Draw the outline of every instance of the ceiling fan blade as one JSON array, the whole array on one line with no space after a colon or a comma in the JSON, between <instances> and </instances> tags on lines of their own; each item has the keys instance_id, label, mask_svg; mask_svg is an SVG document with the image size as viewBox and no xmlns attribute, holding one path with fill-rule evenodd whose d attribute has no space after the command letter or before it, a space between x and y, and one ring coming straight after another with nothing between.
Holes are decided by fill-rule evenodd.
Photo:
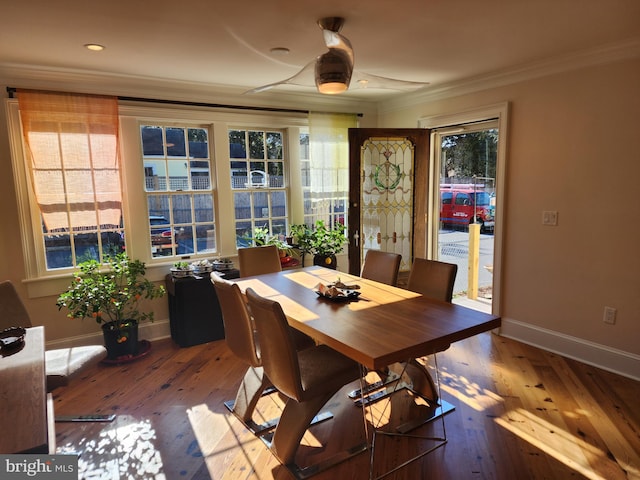
<instances>
[{"instance_id":1,"label":"ceiling fan blade","mask_svg":"<svg viewBox=\"0 0 640 480\"><path fill-rule=\"evenodd\" d=\"M313 60L306 65L298 72L294 75L284 80L265 85L243 92L243 94L253 94L262 92L276 87L280 85L288 84L308 87L314 84L313 74L315 66L316 60Z\"/></svg>"},{"instance_id":2,"label":"ceiling fan blade","mask_svg":"<svg viewBox=\"0 0 640 480\"><path fill-rule=\"evenodd\" d=\"M351 87L358 89L387 89L399 91L413 91L428 85L428 82L422 82L408 81L374 75L354 70L354 55L353 48L349 39L339 33L344 23L344 17L326 17L318 20L318 24L322 30L325 44L329 50L309 63L300 71L287 79L255 88L243 93L250 94L262 92L286 84L310 87L315 83L319 93L334 94L340 93Z\"/></svg>"},{"instance_id":3,"label":"ceiling fan blade","mask_svg":"<svg viewBox=\"0 0 640 480\"><path fill-rule=\"evenodd\" d=\"M365 88L378 89L388 89L402 91L414 91L425 86L429 85L429 82L421 82L401 80L392 78L379 76L355 70L353 76L351 84L352 88L367 89Z\"/></svg>"}]
</instances>

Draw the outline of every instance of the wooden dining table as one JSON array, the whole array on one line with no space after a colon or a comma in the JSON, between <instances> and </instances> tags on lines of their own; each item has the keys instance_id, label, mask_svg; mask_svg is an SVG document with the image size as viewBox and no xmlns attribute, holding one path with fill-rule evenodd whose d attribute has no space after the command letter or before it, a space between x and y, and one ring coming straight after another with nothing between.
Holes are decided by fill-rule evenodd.
<instances>
[{"instance_id":1,"label":"wooden dining table","mask_svg":"<svg viewBox=\"0 0 640 480\"><path fill-rule=\"evenodd\" d=\"M321 267L314 266L234 280L243 292L250 287L262 296L279 302L291 326L359 363L366 369L373 371L383 371L393 364L408 365L413 368L404 369L400 376L409 376L408 388L416 388L418 394L432 402L439 402L437 387L426 367L411 360L446 350L450 344L499 327L501 323L500 317L453 304L432 299L411 291ZM317 294L319 284L329 285L337 281L353 287L359 293L356 298L326 298ZM306 429L309 425L299 425Z\"/></svg>"},{"instance_id":2,"label":"wooden dining table","mask_svg":"<svg viewBox=\"0 0 640 480\"><path fill-rule=\"evenodd\" d=\"M300 269L243 278L236 280L242 291L250 286L260 295L279 302L291 326L336 350L372 370L377 370L394 363L431 354L446 349L450 344L499 327L501 322L499 317L457 305L432 299L413 292L322 267L313 266ZM359 296L353 300L333 300L319 296L316 292L318 283L326 285L338 280L348 285L358 285Z\"/></svg>"}]
</instances>

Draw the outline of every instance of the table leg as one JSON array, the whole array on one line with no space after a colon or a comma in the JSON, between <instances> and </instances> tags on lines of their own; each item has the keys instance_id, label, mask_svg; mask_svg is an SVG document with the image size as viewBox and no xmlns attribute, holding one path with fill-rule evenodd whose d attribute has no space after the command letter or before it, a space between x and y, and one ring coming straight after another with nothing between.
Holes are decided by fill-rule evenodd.
<instances>
[{"instance_id":1,"label":"table leg","mask_svg":"<svg viewBox=\"0 0 640 480\"><path fill-rule=\"evenodd\" d=\"M364 392L364 397L362 390L355 390L349 393L350 398L354 399L359 406L362 401L367 405L382 399L402 389L408 389L425 399L430 405L434 405L438 403L439 396L437 387L431 375L424 365L413 359L407 362L397 363L390 366L384 371L377 372L381 380L368 386Z\"/></svg>"},{"instance_id":2,"label":"table leg","mask_svg":"<svg viewBox=\"0 0 640 480\"><path fill-rule=\"evenodd\" d=\"M399 426L395 427L395 431L387 431L376 428L377 423L372 410L371 424L373 425L373 434L370 452L370 480L379 480L401 469L447 443L444 415L454 409L452 405L441 399L439 393L439 380L437 374L437 358L434 354L436 365L436 377L435 381L425 366L413 359L406 362L395 364L389 368L395 380L395 386L385 388L385 396L389 396L402 390L408 389L424 398L428 403L427 414L411 420ZM374 466L376 439L378 435L402 437L407 437L435 442L432 446L394 467L381 475L374 476ZM443 437L415 435L407 434L412 430L436 418L441 418ZM381 418L389 418L386 409L390 407L386 407L380 414ZM360 405L367 403L363 395Z\"/></svg>"}]
</instances>

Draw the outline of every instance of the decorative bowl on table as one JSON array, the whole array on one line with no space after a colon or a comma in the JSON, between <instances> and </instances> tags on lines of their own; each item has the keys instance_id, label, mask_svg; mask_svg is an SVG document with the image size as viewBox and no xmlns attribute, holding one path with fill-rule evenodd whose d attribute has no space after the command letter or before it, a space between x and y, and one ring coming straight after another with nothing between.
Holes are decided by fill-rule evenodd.
<instances>
[{"instance_id":1,"label":"decorative bowl on table","mask_svg":"<svg viewBox=\"0 0 640 480\"><path fill-rule=\"evenodd\" d=\"M314 290L319 297L327 299L333 301L342 301L357 300L361 292L357 288L350 289L337 287L331 284L330 285L326 285L319 283Z\"/></svg>"},{"instance_id":2,"label":"decorative bowl on table","mask_svg":"<svg viewBox=\"0 0 640 480\"><path fill-rule=\"evenodd\" d=\"M183 267L174 267L170 268L171 275L175 278L185 278L193 276L194 270L190 267L187 268Z\"/></svg>"},{"instance_id":3,"label":"decorative bowl on table","mask_svg":"<svg viewBox=\"0 0 640 480\"><path fill-rule=\"evenodd\" d=\"M214 267L212 263L207 260L200 260L198 261L192 262L191 267L195 275L201 275L213 272Z\"/></svg>"},{"instance_id":4,"label":"decorative bowl on table","mask_svg":"<svg viewBox=\"0 0 640 480\"><path fill-rule=\"evenodd\" d=\"M220 258L215 260L212 263L213 269L216 271L222 272L226 271L234 269L233 268L233 261L227 258Z\"/></svg>"},{"instance_id":5,"label":"decorative bowl on table","mask_svg":"<svg viewBox=\"0 0 640 480\"><path fill-rule=\"evenodd\" d=\"M26 333L26 329L22 327L13 326L0 331L0 349L10 350L22 345Z\"/></svg>"}]
</instances>

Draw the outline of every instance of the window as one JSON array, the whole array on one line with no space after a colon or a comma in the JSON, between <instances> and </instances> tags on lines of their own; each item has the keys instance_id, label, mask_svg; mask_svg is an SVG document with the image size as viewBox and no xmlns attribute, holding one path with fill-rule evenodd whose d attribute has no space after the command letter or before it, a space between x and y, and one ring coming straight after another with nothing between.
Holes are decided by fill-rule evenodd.
<instances>
[{"instance_id":1,"label":"window","mask_svg":"<svg viewBox=\"0 0 640 480\"><path fill-rule=\"evenodd\" d=\"M335 167L332 162L321 161L322 168L313 168L310 156L309 133L300 133L300 140L301 181L303 194L304 208L304 224L312 229L317 220L322 220L327 226L332 227L337 224L347 225L346 208L348 200L346 192L339 188L335 179L341 175L348 177L346 173ZM331 151L332 145L326 145L327 151L323 150L322 154L331 160L335 157ZM314 188L313 182L314 178L316 183Z\"/></svg>"},{"instance_id":2,"label":"window","mask_svg":"<svg viewBox=\"0 0 640 480\"><path fill-rule=\"evenodd\" d=\"M312 228L318 220L322 220L326 225L332 227L337 224L347 225L347 217L349 169L348 128L357 127L356 115L344 114L310 113L309 118L309 127L308 132L301 132L300 139L301 173L301 179L304 201L304 223Z\"/></svg>"},{"instance_id":3,"label":"window","mask_svg":"<svg viewBox=\"0 0 640 480\"><path fill-rule=\"evenodd\" d=\"M153 257L177 256L204 253L211 253L216 251L214 208L207 129L198 127L149 125L142 125L140 129L144 167L144 176L151 244L151 253Z\"/></svg>"},{"instance_id":4,"label":"window","mask_svg":"<svg viewBox=\"0 0 640 480\"><path fill-rule=\"evenodd\" d=\"M285 175L285 158L283 132L279 131L249 130L231 129L228 134L231 177L231 186L233 193L234 215L237 247L251 246L254 227L266 228L269 234L285 236L288 230L287 193Z\"/></svg>"},{"instance_id":5,"label":"window","mask_svg":"<svg viewBox=\"0 0 640 480\"><path fill-rule=\"evenodd\" d=\"M18 96L25 146L25 167L31 180L31 205L40 225L34 228L36 246L40 245L44 253L44 269L48 271L72 267L85 260L93 259L104 261L105 256L124 251L124 232L122 222L122 206L118 141L117 99L110 97L31 91L19 91Z\"/></svg>"},{"instance_id":6,"label":"window","mask_svg":"<svg viewBox=\"0 0 640 480\"><path fill-rule=\"evenodd\" d=\"M62 121L59 115L46 114L37 123L31 119L33 136L42 138L40 150L54 156L73 152L90 151L92 168L70 169L66 159L58 176L89 178L89 173L101 176L89 181L76 182L82 187L76 195L80 201L67 205L56 201L45 205L44 211L53 209L75 222L80 211L93 215L88 222L70 224L69 231L56 227L43 216L34 188L31 167L32 155L21 128L21 112L17 99L7 99L7 107L13 167L18 203L19 232L25 267L25 277L30 280L30 294L36 296L58 293L68 279L59 275L72 270L76 264L89 257L103 260L107 254L125 249L128 254L148 263L148 278L157 281L164 279L168 265L186 257L211 259L218 255L232 256L237 248L236 223L241 236L250 240L253 228L267 226L272 234L284 235L289 229L291 196L289 181L290 156L286 140L290 132L297 138L300 129L307 126L307 115L275 117L243 113L243 124L264 126L259 128L238 127L238 114L170 109L128 104L114 99L113 112L119 125L110 131L95 121ZM107 153L116 151L122 160L116 167L96 168L96 161L115 157ZM216 163L213 132L223 132L217 151L223 152ZM302 193L295 189L295 204L302 204ZM106 177L119 180L123 184L106 181ZM216 184L217 178L224 178L221 188ZM80 141L71 149L71 139Z\"/></svg>"},{"instance_id":7,"label":"window","mask_svg":"<svg viewBox=\"0 0 640 480\"><path fill-rule=\"evenodd\" d=\"M455 204L458 205L471 205L471 201L469 195L465 193L458 193L458 194L455 199Z\"/></svg>"}]
</instances>

